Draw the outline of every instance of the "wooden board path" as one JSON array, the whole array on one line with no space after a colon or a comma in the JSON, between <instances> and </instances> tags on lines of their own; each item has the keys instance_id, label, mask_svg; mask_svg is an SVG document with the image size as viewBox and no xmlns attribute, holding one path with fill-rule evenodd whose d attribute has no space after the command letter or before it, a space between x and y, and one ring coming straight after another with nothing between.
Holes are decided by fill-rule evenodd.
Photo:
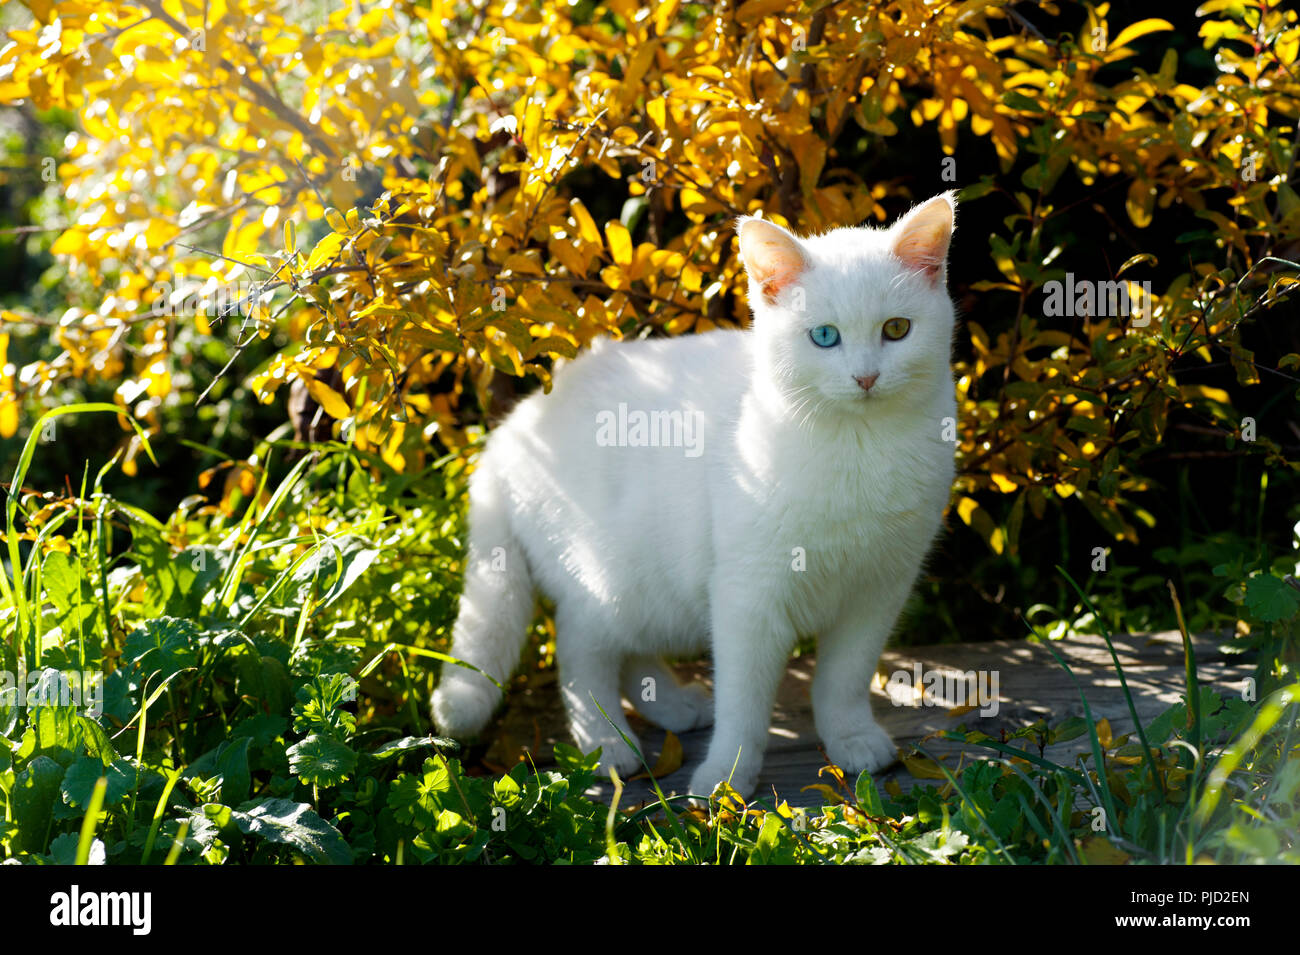
<instances>
[{"instance_id":1,"label":"wooden board path","mask_svg":"<svg viewBox=\"0 0 1300 955\"><path fill-rule=\"evenodd\" d=\"M872 691L876 718L905 752L909 745L933 733L962 726L997 737L1046 717L1051 722L1084 714L1078 688L1045 647L1023 640L1005 640L980 643L898 648L884 653ZM831 780L817 771L826 764L814 726L810 695L815 660L805 656L791 661L778 694L763 771L755 795L771 797L774 792L794 806L821 806L823 795L803 787ZM512 693L484 762L506 768L527 751L539 767L551 766L554 742L569 740L553 673L547 672ZM1184 697L1184 667L1181 637L1176 631L1151 634L1121 635L1112 638L1140 719L1145 724ZM1108 719L1116 736L1134 729L1110 653L1100 636L1081 635L1051 646L1069 664L1085 693L1094 720ZM918 662L922 672L997 674L997 714L982 715L981 708L955 714L950 682L947 705L895 705L885 681L899 671L913 676ZM1200 683L1221 692L1240 693L1253 668L1218 649L1223 639L1212 634L1192 638ZM682 733L683 767L659 780L666 794L685 792L693 769L703 760L712 731L708 729ZM990 754L986 748L930 739L923 745L953 769L964 751L971 758ZM632 714L630 718L652 767L658 761L666 733ZM1075 762L1075 755L1090 750L1086 735L1048 748L1044 756L1066 766ZM632 778L625 787L620 807L631 808L655 798L647 779ZM922 781L898 765L876 777L879 785L892 778L905 790ZM680 678L710 681L707 661L677 666ZM914 702L917 694L896 682L891 693L902 702ZM607 802L613 791L607 781L588 792L592 798Z\"/></svg>"}]
</instances>

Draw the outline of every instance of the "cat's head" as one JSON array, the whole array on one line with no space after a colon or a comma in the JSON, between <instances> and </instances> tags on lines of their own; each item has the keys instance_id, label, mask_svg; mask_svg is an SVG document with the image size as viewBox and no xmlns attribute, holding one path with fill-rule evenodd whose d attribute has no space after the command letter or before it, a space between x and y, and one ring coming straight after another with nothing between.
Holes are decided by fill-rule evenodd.
<instances>
[{"instance_id":1,"label":"cat's head","mask_svg":"<svg viewBox=\"0 0 1300 955\"><path fill-rule=\"evenodd\" d=\"M788 402L815 412L828 407L852 414L869 414L886 404L928 403L940 388L951 390L950 358L955 315L946 287L946 260L955 220L955 195L946 192L914 208L888 229L865 227L839 229L802 239L768 220L746 217L738 225L741 258L747 270L761 375L768 379Z\"/></svg>"}]
</instances>

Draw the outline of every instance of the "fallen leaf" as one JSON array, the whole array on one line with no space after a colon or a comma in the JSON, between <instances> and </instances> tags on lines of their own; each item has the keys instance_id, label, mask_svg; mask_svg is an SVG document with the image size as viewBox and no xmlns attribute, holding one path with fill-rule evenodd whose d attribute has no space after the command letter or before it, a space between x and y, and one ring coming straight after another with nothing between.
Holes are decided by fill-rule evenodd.
<instances>
[{"instance_id":1,"label":"fallen leaf","mask_svg":"<svg viewBox=\"0 0 1300 955\"><path fill-rule=\"evenodd\" d=\"M668 775L679 769L683 763L683 751L680 741L676 735L669 730L666 734L663 748L652 771L654 777L660 777Z\"/></svg>"}]
</instances>

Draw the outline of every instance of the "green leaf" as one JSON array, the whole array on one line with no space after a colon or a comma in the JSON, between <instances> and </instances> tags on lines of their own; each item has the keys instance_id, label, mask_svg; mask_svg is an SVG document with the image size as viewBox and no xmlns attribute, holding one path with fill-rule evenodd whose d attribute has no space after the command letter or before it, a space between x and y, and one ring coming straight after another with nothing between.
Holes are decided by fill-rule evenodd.
<instances>
[{"instance_id":1,"label":"green leaf","mask_svg":"<svg viewBox=\"0 0 1300 955\"><path fill-rule=\"evenodd\" d=\"M165 679L184 669L195 665L194 647L198 644L200 628L194 621L181 618L161 617L147 622L128 635L122 651L122 660L127 663L136 663L146 676L159 670L161 678Z\"/></svg>"},{"instance_id":2,"label":"green leaf","mask_svg":"<svg viewBox=\"0 0 1300 955\"><path fill-rule=\"evenodd\" d=\"M104 728L96 721L84 716L78 715L75 720L76 726L81 734L83 744L90 755L98 758L104 766L112 765L118 758L118 754L114 747L110 738Z\"/></svg>"},{"instance_id":3,"label":"green leaf","mask_svg":"<svg viewBox=\"0 0 1300 955\"><path fill-rule=\"evenodd\" d=\"M993 176L984 176L978 181L962 188L959 194L960 201L966 202L983 197L993 191L998 186Z\"/></svg>"},{"instance_id":4,"label":"green leaf","mask_svg":"<svg viewBox=\"0 0 1300 955\"><path fill-rule=\"evenodd\" d=\"M223 743L219 748L215 766L222 777L221 799L228 804L240 803L248 798L251 785L248 750L252 741L248 736Z\"/></svg>"},{"instance_id":5,"label":"green leaf","mask_svg":"<svg viewBox=\"0 0 1300 955\"><path fill-rule=\"evenodd\" d=\"M377 760L387 759L405 752L428 747L458 749L459 745L456 741L441 737L433 736L415 737L409 736L385 744L369 754L370 758Z\"/></svg>"},{"instance_id":6,"label":"green leaf","mask_svg":"<svg viewBox=\"0 0 1300 955\"><path fill-rule=\"evenodd\" d=\"M1043 108L1039 103L1014 89L1005 92L1002 97L1004 104L1013 109L1035 113L1043 113Z\"/></svg>"},{"instance_id":7,"label":"green leaf","mask_svg":"<svg viewBox=\"0 0 1300 955\"><path fill-rule=\"evenodd\" d=\"M246 804L238 810L231 810L231 819L241 832L274 843L287 845L299 851L311 861L320 864L351 864L353 857L352 850L337 829L321 818L308 804L273 798L251 805Z\"/></svg>"},{"instance_id":8,"label":"green leaf","mask_svg":"<svg viewBox=\"0 0 1300 955\"><path fill-rule=\"evenodd\" d=\"M77 853L79 842L79 836L75 833L65 833L52 840L47 858L55 865L74 865L77 861ZM93 865L106 865L106 848L102 840L95 838L91 844L90 854L86 864Z\"/></svg>"},{"instance_id":9,"label":"green leaf","mask_svg":"<svg viewBox=\"0 0 1300 955\"><path fill-rule=\"evenodd\" d=\"M34 715L17 755L21 761L35 755L46 755L66 767L86 752L98 757L105 766L109 765L118 757L103 727L93 720L81 715L72 706L38 706L32 711Z\"/></svg>"},{"instance_id":10,"label":"green leaf","mask_svg":"<svg viewBox=\"0 0 1300 955\"><path fill-rule=\"evenodd\" d=\"M133 537L131 553L149 581L146 604L154 614L183 618L197 618L203 611L203 598L214 586L230 562L230 553L214 547L190 547L173 555L170 543L160 534L137 532Z\"/></svg>"},{"instance_id":11,"label":"green leaf","mask_svg":"<svg viewBox=\"0 0 1300 955\"><path fill-rule=\"evenodd\" d=\"M54 806L59 799L61 782L65 773L64 768L47 756L37 755L16 778L14 788L9 797L13 818L18 826L20 843L27 852L38 852L43 849Z\"/></svg>"},{"instance_id":12,"label":"green leaf","mask_svg":"<svg viewBox=\"0 0 1300 955\"><path fill-rule=\"evenodd\" d=\"M358 755L344 743L332 737L313 734L287 750L290 763L290 770L306 783L323 787L336 786L346 780L355 768Z\"/></svg>"},{"instance_id":13,"label":"green leaf","mask_svg":"<svg viewBox=\"0 0 1300 955\"><path fill-rule=\"evenodd\" d=\"M293 707L294 731L304 733L320 733L333 736L347 736L355 732L356 716L342 706L355 700L356 680L346 673L320 674L297 691L296 696L299 702Z\"/></svg>"},{"instance_id":14,"label":"green leaf","mask_svg":"<svg viewBox=\"0 0 1300 955\"><path fill-rule=\"evenodd\" d=\"M1300 595L1280 578L1270 575L1259 575L1246 580L1245 597L1246 605L1252 616L1261 622L1270 623L1293 618L1300 609Z\"/></svg>"},{"instance_id":15,"label":"green leaf","mask_svg":"<svg viewBox=\"0 0 1300 955\"><path fill-rule=\"evenodd\" d=\"M514 806L520 802L522 789L518 782L508 775L494 782L494 795L497 802L502 806L508 808Z\"/></svg>"},{"instance_id":16,"label":"green leaf","mask_svg":"<svg viewBox=\"0 0 1300 955\"><path fill-rule=\"evenodd\" d=\"M778 854L781 836L785 828L778 814L774 812L769 812L764 816L764 821L757 840L755 851L748 860L749 864L767 864L783 861Z\"/></svg>"},{"instance_id":17,"label":"green leaf","mask_svg":"<svg viewBox=\"0 0 1300 955\"><path fill-rule=\"evenodd\" d=\"M238 654L236 665L238 677L237 686L239 694L261 701L263 707L267 713L282 713L290 704L292 684L289 672L283 663L275 657L257 654L246 648Z\"/></svg>"},{"instance_id":18,"label":"green leaf","mask_svg":"<svg viewBox=\"0 0 1300 955\"><path fill-rule=\"evenodd\" d=\"M883 804L869 771L863 771L858 777L855 787L856 802L863 812L873 816L881 816L886 815Z\"/></svg>"},{"instance_id":19,"label":"green leaf","mask_svg":"<svg viewBox=\"0 0 1300 955\"><path fill-rule=\"evenodd\" d=\"M319 606L328 607L342 596L378 558L381 551L363 537L347 534L322 540L314 552L300 563L290 579L296 584L294 600L299 603L312 594L313 588L320 588Z\"/></svg>"},{"instance_id":20,"label":"green leaf","mask_svg":"<svg viewBox=\"0 0 1300 955\"><path fill-rule=\"evenodd\" d=\"M60 789L64 803L75 808L84 808L88 805L96 783L102 776L108 780L103 804L106 808L124 800L134 787L137 773L131 763L119 758L106 768L98 758L87 756L79 759L68 769L62 781Z\"/></svg>"},{"instance_id":21,"label":"green leaf","mask_svg":"<svg viewBox=\"0 0 1300 955\"><path fill-rule=\"evenodd\" d=\"M54 551L44 556L41 565L41 576L47 597L61 611L68 611L76 601L82 590L80 578L71 558L62 552ZM82 602L90 602L84 598Z\"/></svg>"},{"instance_id":22,"label":"green leaf","mask_svg":"<svg viewBox=\"0 0 1300 955\"><path fill-rule=\"evenodd\" d=\"M1049 738L1052 744L1073 740L1086 734L1088 730L1088 722L1083 717L1075 716L1066 719L1050 731Z\"/></svg>"},{"instance_id":23,"label":"green leaf","mask_svg":"<svg viewBox=\"0 0 1300 955\"><path fill-rule=\"evenodd\" d=\"M390 788L387 802L399 823L422 829L432 828L436 823L438 813L442 807L442 797L451 790L451 785L448 761L440 755L424 761L422 775L403 774L396 779Z\"/></svg>"}]
</instances>

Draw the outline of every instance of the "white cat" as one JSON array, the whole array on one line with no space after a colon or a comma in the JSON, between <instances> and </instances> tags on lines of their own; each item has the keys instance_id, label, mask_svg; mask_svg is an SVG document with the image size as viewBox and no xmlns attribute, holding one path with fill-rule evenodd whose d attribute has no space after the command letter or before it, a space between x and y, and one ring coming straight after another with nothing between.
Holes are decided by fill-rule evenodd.
<instances>
[{"instance_id":1,"label":"white cat","mask_svg":"<svg viewBox=\"0 0 1300 955\"><path fill-rule=\"evenodd\" d=\"M738 225L741 257L748 273L752 329L620 343L600 342L557 375L552 393L528 397L490 437L470 481L468 568L451 653L504 682L517 664L539 589L555 602L560 686L576 743L627 777L640 763L597 707L597 701L622 732L634 739L619 701L625 696L647 719L675 733L716 723L707 757L690 782L690 792L706 796L723 779L748 796L759 777L777 687L800 634L819 638L813 696L816 726L830 758L849 772L883 769L897 752L872 715L868 688L877 660L941 522L954 474L955 399L950 361L955 311L946 291L946 256L954 225L955 201L948 193L915 208L890 229L844 228L801 240L765 219L745 218ZM499 689L471 669L447 665L431 702L435 723L445 733L462 739L484 729L500 700ZM716 708L701 685L680 686L661 658L695 653L712 645Z\"/></svg>"}]
</instances>

